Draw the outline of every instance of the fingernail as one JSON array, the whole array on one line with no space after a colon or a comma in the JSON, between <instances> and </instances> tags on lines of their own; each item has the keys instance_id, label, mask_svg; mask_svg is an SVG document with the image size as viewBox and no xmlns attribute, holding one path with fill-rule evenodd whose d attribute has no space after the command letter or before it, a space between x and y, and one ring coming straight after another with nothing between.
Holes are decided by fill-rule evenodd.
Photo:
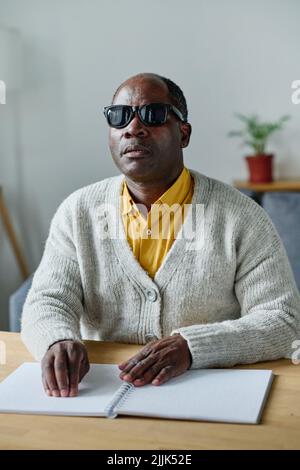
<instances>
[{"instance_id":1,"label":"fingernail","mask_svg":"<svg viewBox=\"0 0 300 470\"><path fill-rule=\"evenodd\" d=\"M144 382L144 379L140 378L138 379L137 379L133 382L136 383L140 383Z\"/></svg>"},{"instance_id":2,"label":"fingernail","mask_svg":"<svg viewBox=\"0 0 300 470\"><path fill-rule=\"evenodd\" d=\"M132 376L129 374L127 374L123 376L123 379L127 381L132 381Z\"/></svg>"},{"instance_id":3,"label":"fingernail","mask_svg":"<svg viewBox=\"0 0 300 470\"><path fill-rule=\"evenodd\" d=\"M63 397L67 397L69 394L69 390L67 389L62 389L61 392L61 396Z\"/></svg>"},{"instance_id":4,"label":"fingernail","mask_svg":"<svg viewBox=\"0 0 300 470\"><path fill-rule=\"evenodd\" d=\"M158 379L154 379L152 382L152 384L156 385L159 384L159 380Z\"/></svg>"},{"instance_id":5,"label":"fingernail","mask_svg":"<svg viewBox=\"0 0 300 470\"><path fill-rule=\"evenodd\" d=\"M51 393L49 389L47 389L46 392L48 396L51 396Z\"/></svg>"},{"instance_id":6,"label":"fingernail","mask_svg":"<svg viewBox=\"0 0 300 470\"><path fill-rule=\"evenodd\" d=\"M57 390L52 390L52 395L55 397L60 397L60 392Z\"/></svg>"}]
</instances>

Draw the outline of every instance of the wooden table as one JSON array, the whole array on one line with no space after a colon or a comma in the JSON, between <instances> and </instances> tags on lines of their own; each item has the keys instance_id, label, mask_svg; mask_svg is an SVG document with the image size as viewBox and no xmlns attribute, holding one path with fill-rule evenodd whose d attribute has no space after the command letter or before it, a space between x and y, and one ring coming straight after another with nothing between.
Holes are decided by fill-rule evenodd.
<instances>
[{"instance_id":1,"label":"wooden table","mask_svg":"<svg viewBox=\"0 0 300 470\"><path fill-rule=\"evenodd\" d=\"M263 369L272 369L275 375L270 395L266 405L260 425L246 425L140 418L121 416L113 420L105 418L69 417L7 414L0 414L0 449L150 449L154 450L167 449L300 449L300 366L293 365L289 359L256 364L252 366L242 366ZM137 351L141 346L102 342L86 341L92 363L118 363ZM0 366L0 381L4 378L23 362L33 360L21 342L19 334L13 333L0 333L0 339L6 344L6 364Z\"/></svg>"}]
</instances>

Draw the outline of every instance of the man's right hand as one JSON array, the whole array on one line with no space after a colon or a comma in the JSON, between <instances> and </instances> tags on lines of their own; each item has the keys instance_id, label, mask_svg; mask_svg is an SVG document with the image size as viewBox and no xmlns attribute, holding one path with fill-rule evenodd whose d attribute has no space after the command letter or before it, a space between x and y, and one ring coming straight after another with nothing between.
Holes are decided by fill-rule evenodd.
<instances>
[{"instance_id":1,"label":"man's right hand","mask_svg":"<svg viewBox=\"0 0 300 470\"><path fill-rule=\"evenodd\" d=\"M81 342L70 340L64 340L55 343L50 347L44 356L41 363L42 369L42 380L45 391L49 396L60 397L75 397L78 393L78 385L89 370L90 366L86 347Z\"/></svg>"}]
</instances>

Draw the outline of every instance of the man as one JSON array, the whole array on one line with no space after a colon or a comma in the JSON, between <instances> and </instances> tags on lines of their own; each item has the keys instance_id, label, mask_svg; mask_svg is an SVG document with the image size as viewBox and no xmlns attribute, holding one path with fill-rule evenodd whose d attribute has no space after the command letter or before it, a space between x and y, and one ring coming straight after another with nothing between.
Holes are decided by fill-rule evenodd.
<instances>
[{"instance_id":1,"label":"man","mask_svg":"<svg viewBox=\"0 0 300 470\"><path fill-rule=\"evenodd\" d=\"M149 383L159 385L191 368L231 366L238 363L249 363L291 356L292 341L299 338L300 298L284 249L272 223L262 208L230 186L186 168L183 163L183 148L188 146L191 132L184 95L172 81L153 74L139 74L124 82L115 93L111 107L105 109L109 130L109 144L113 159L122 174L76 191L61 204L53 219L43 257L34 277L33 284L24 307L22 322L22 338L35 357L42 360L42 372L45 391L52 396L75 396L78 391L78 384L89 368L87 352L81 339L95 339L144 344L138 354L119 365L122 379L140 387ZM157 228L162 221L161 215L153 216L154 207L174 206L178 207L169 221L170 232L163 237L164 227L158 229L158 237L152 239L152 217ZM175 237L192 220L195 206L203 207L196 218L195 234L187 237ZM175 213L183 216L181 222L175 217ZM116 216L110 214L115 206ZM121 229L115 236L118 223ZM203 243L193 243L202 238Z\"/></svg>"}]
</instances>

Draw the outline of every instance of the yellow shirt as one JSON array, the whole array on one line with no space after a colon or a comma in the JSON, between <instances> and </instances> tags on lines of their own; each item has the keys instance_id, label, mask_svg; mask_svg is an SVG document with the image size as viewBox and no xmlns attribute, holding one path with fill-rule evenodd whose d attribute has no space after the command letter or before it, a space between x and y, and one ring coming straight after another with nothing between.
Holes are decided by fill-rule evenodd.
<instances>
[{"instance_id":1,"label":"yellow shirt","mask_svg":"<svg viewBox=\"0 0 300 470\"><path fill-rule=\"evenodd\" d=\"M193 194L194 182L187 168L184 167L180 175L170 188L159 198L152 205L146 219L138 209L138 204L135 204L130 194L125 179L123 184L121 209L123 222L126 235L135 257L139 262L145 271L153 278L171 247L176 235L181 227L188 210L188 207L184 204L190 204L192 199Z\"/></svg>"}]
</instances>

